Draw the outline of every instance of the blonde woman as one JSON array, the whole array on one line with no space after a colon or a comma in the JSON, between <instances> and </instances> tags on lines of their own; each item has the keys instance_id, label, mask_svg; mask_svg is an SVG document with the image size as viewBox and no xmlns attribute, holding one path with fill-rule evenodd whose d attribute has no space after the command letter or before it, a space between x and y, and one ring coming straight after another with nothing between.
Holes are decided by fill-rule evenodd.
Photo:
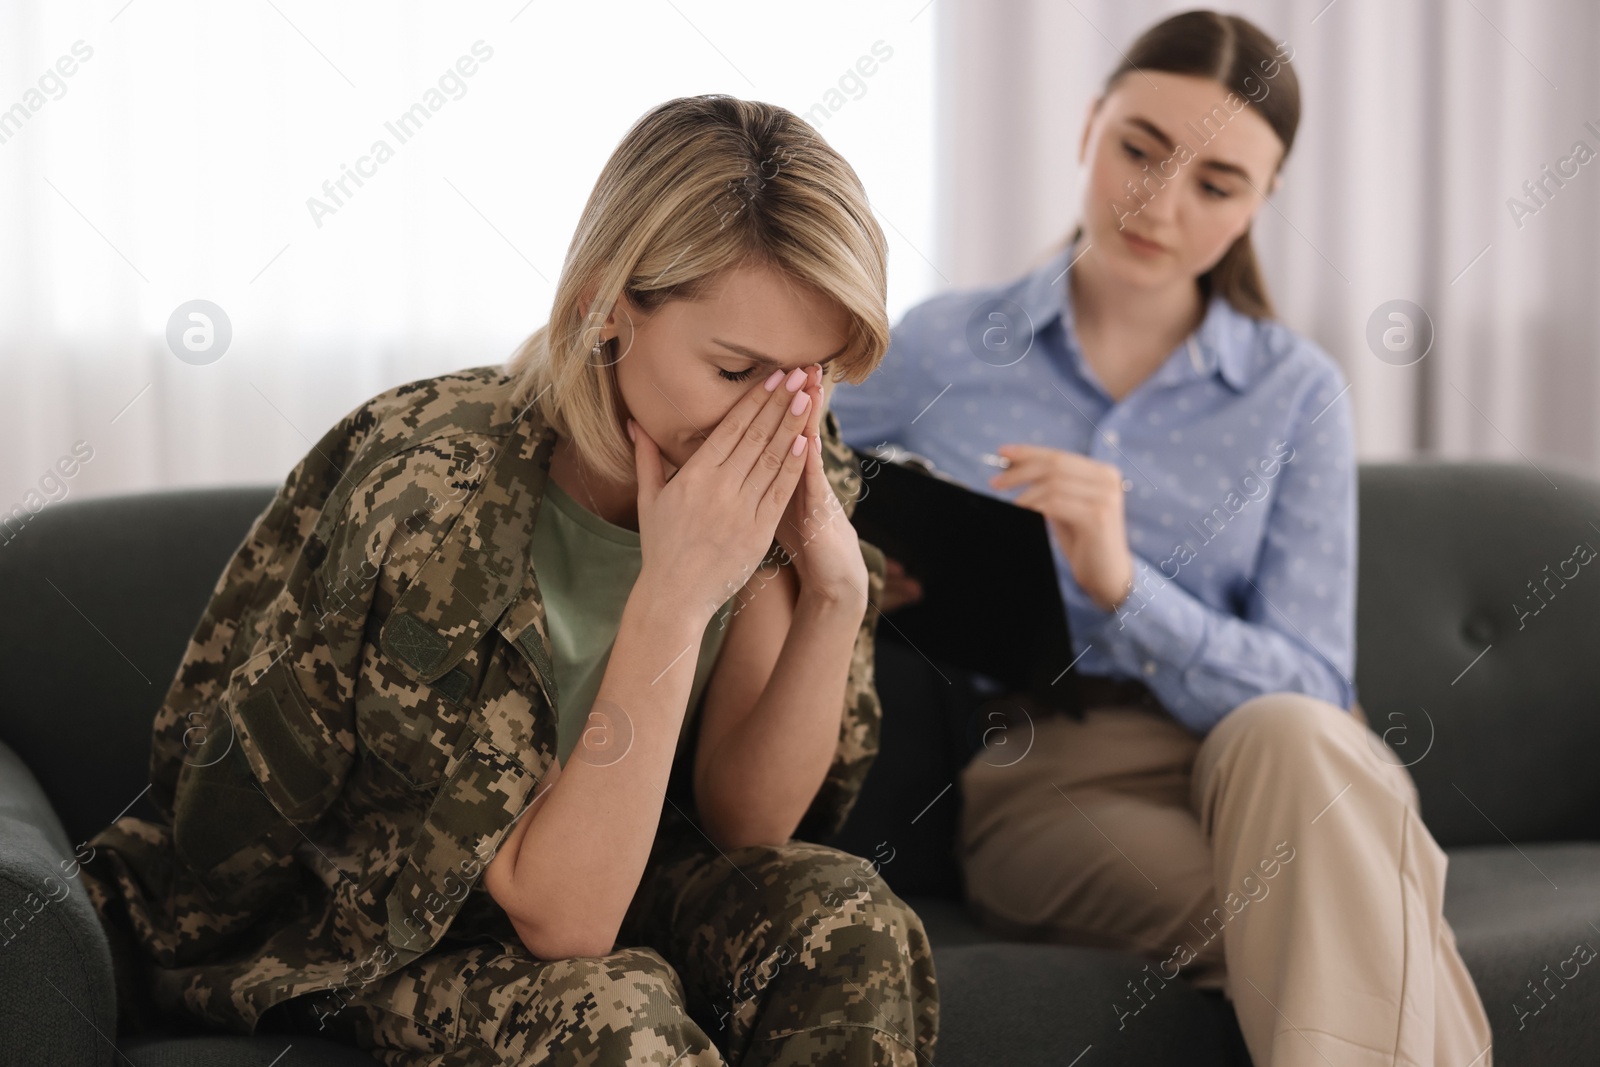
<instances>
[{"instance_id":1,"label":"blonde woman","mask_svg":"<svg viewBox=\"0 0 1600 1067\"><path fill-rule=\"evenodd\" d=\"M841 825L876 750L879 710L872 684L873 599L882 593L883 557L856 537L840 498L856 476L826 406L833 378L863 379L886 349L885 244L854 171L805 124L784 109L719 95L672 100L643 116L608 160L578 223L548 321L509 361L405 385L367 401L334 427L293 471L222 577L156 720L150 793L161 821L125 817L99 835L89 886L114 945L126 1031L175 1015L216 1030L316 1032L356 1044L390 1065L928 1063L935 1044L937 989L922 925L866 862L812 843Z\"/></svg>"},{"instance_id":2,"label":"blonde woman","mask_svg":"<svg viewBox=\"0 0 1600 1067\"><path fill-rule=\"evenodd\" d=\"M1004 286L941 295L906 313L880 372L834 398L847 441L865 447L889 440L928 457L958 480L1042 513L1054 540L1084 712L1076 719L1003 694L980 711L989 746L964 769L960 854L970 906L987 928L1010 938L1123 948L1150 960L1140 981L1107 1006L1123 1029L1173 980L1227 994L1255 1065L1489 1065L1489 1022L1442 911L1447 859L1423 823L1406 763L1355 714L1356 463L1350 398L1338 364L1276 317L1249 235L1295 139L1301 107L1291 48L1238 16L1191 10L1160 21L1132 43L1086 114L1078 146L1083 172L1080 226L1042 265ZM891 562L887 603L920 592Z\"/></svg>"}]
</instances>

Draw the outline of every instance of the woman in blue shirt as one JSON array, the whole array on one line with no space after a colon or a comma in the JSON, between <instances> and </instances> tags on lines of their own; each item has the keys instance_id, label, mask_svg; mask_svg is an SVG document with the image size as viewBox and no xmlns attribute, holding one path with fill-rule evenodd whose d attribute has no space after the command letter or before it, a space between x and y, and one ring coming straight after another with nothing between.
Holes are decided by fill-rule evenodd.
<instances>
[{"instance_id":1,"label":"woman in blue shirt","mask_svg":"<svg viewBox=\"0 0 1600 1067\"><path fill-rule=\"evenodd\" d=\"M1233 1002L1254 1063L1489 1064L1489 1024L1441 910L1446 859L1418 817L1416 790L1399 758L1354 713L1355 460L1348 386L1329 355L1276 320L1250 241L1250 224L1274 188L1299 120L1299 92L1289 53L1244 19L1196 10L1158 23L1132 46L1090 110L1079 146L1086 179L1077 231L1043 266L1004 286L936 295L903 317L882 367L862 385L840 385L831 400L847 442L859 448L898 443L965 483L1043 513L1050 528L1081 681L1082 718L1054 715L1011 693L982 710L1015 726L1007 745L984 748L963 773L962 861L972 910L991 929L1012 937L1130 949L1151 958L1143 988L1112 1007L1124 1024L1180 973L1199 988L1221 988ZM899 579L903 598L918 595L914 580Z\"/></svg>"}]
</instances>

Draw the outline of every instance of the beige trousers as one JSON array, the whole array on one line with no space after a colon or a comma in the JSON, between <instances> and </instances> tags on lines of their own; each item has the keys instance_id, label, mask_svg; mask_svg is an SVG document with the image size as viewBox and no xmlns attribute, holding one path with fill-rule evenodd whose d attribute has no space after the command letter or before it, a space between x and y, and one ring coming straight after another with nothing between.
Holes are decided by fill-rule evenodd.
<instances>
[{"instance_id":1,"label":"beige trousers","mask_svg":"<svg viewBox=\"0 0 1600 1067\"><path fill-rule=\"evenodd\" d=\"M1399 756L1359 719L1331 704L1294 692L1257 696L1230 712L1203 740L1163 712L1121 705L1090 708L1081 721L1038 709L1024 698L1007 696L985 705L985 745L962 773L964 796L961 850L970 906L983 925L1006 937L1130 950L1149 958L1143 996L1133 991L1108 1008L1126 1025L1163 983L1180 976L1200 988L1220 988L1232 1002L1255 1067L1406 1065L1410 1067L1491 1067L1488 1019L1442 912L1447 859L1419 818L1417 790Z\"/></svg>"}]
</instances>

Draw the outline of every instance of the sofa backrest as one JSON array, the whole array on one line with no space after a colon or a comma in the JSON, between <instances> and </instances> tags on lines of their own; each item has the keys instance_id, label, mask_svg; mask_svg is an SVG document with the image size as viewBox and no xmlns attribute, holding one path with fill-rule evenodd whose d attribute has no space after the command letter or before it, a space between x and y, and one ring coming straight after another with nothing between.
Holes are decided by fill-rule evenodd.
<instances>
[{"instance_id":1,"label":"sofa backrest","mask_svg":"<svg viewBox=\"0 0 1600 1067\"><path fill-rule=\"evenodd\" d=\"M147 786L152 723L222 570L272 496L275 486L147 493L49 504L18 530L6 530L0 549L0 706L0 738L23 758L52 800L74 845L94 835L127 808L134 814L154 814L141 794Z\"/></svg>"},{"instance_id":2,"label":"sofa backrest","mask_svg":"<svg viewBox=\"0 0 1600 1067\"><path fill-rule=\"evenodd\" d=\"M1600 838L1600 776L1593 768L1600 736L1600 565L1571 562L1580 543L1600 549L1600 483L1566 472L1541 474L1522 464L1363 465L1360 477L1360 560L1358 568L1358 696L1370 723L1408 764L1422 794L1424 819L1441 845ZM273 486L151 493L50 505L0 542L0 740L17 751L40 779L75 843L95 833L123 811L144 812L151 722L222 569L272 495ZM949 849L959 805L953 774L974 743L960 685L918 689L914 656L879 679L898 689L886 697L885 749L840 842L883 863L884 874L901 893L959 893Z\"/></svg>"},{"instance_id":3,"label":"sofa backrest","mask_svg":"<svg viewBox=\"0 0 1600 1067\"><path fill-rule=\"evenodd\" d=\"M1600 552L1600 481L1548 465L1435 463L1365 464L1360 471L1356 682L1369 725L1388 740L1417 781L1424 820L1440 845L1495 844L1516 841L1600 839L1600 560L1579 562Z\"/></svg>"}]
</instances>

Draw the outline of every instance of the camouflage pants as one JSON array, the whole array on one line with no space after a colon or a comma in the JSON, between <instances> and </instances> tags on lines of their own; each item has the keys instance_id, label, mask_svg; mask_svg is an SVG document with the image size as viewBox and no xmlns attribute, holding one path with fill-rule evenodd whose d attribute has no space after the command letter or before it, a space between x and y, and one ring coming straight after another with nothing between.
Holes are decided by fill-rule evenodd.
<instances>
[{"instance_id":1,"label":"camouflage pants","mask_svg":"<svg viewBox=\"0 0 1600 1067\"><path fill-rule=\"evenodd\" d=\"M937 1025L937 993L932 958L920 920L862 859L821 845L795 841L779 847L751 846L721 854L691 827L659 839L612 954L542 961L514 940L451 942L361 989L321 1030L365 1048L389 1067L472 1067L597 1064L708 1065L931 1065ZM293 1029L319 1025L292 1010Z\"/></svg>"}]
</instances>

